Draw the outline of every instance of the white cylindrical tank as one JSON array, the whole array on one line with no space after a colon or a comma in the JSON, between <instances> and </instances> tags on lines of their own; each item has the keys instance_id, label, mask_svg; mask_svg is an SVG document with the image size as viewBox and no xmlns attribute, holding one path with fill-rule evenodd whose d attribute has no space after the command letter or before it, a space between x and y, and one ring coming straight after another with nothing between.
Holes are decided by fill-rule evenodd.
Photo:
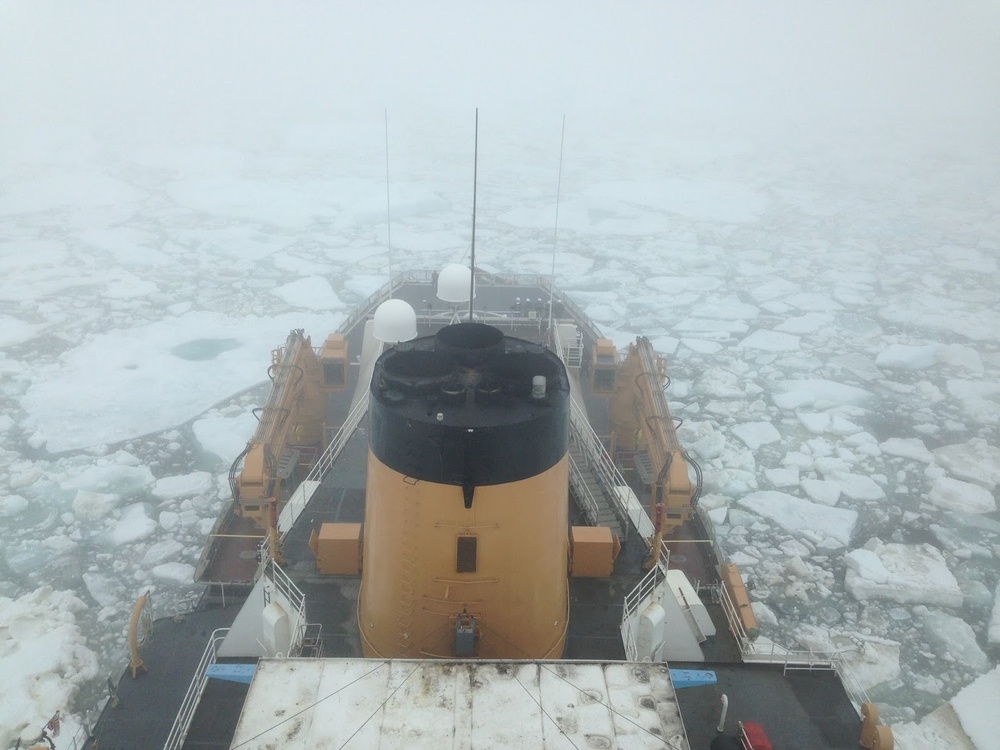
<instances>
[{"instance_id":1,"label":"white cylindrical tank","mask_svg":"<svg viewBox=\"0 0 1000 750\"><path fill-rule=\"evenodd\" d=\"M546 393L546 385L547 385L545 376L537 375L539 376L533 376L532 381L532 398L537 399L541 399L545 397Z\"/></svg>"}]
</instances>

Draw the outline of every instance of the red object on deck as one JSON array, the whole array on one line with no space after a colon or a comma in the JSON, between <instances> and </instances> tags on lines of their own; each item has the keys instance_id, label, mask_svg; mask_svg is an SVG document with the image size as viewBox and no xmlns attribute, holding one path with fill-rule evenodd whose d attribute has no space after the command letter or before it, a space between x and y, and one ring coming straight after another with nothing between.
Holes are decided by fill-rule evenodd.
<instances>
[{"instance_id":1,"label":"red object on deck","mask_svg":"<svg viewBox=\"0 0 1000 750\"><path fill-rule=\"evenodd\" d=\"M773 750L772 745L765 731L762 726L754 722L740 722L741 735L741 739L746 750Z\"/></svg>"}]
</instances>

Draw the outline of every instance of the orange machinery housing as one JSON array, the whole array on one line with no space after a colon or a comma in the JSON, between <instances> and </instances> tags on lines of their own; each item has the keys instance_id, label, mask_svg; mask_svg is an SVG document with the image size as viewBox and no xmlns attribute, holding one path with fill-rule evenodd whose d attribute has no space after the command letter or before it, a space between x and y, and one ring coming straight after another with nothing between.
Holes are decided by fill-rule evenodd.
<instances>
[{"instance_id":1,"label":"orange machinery housing","mask_svg":"<svg viewBox=\"0 0 1000 750\"><path fill-rule=\"evenodd\" d=\"M324 449L325 418L328 392L346 389L348 370L348 347L343 334L330 334L318 356L301 329L290 331L284 346L272 352L272 363L268 371L272 386L267 403L260 412L258 426L253 437L230 470L230 482L240 515L253 519L259 527L265 531L272 527L283 500L282 485L295 469L306 449L313 454Z\"/></svg>"},{"instance_id":2,"label":"orange machinery housing","mask_svg":"<svg viewBox=\"0 0 1000 750\"><path fill-rule=\"evenodd\" d=\"M688 475L688 466L665 396L666 371L664 359L655 353L647 337L638 337L615 370L614 387L610 392L609 412L615 451L635 452L637 471L650 488L649 504L651 516L657 517L657 506L663 504L662 533L666 534L689 519L693 515L696 486ZM598 369L599 362L595 361L594 377L600 376L605 383L607 375ZM605 345L604 358L610 356ZM660 549L658 541L653 548Z\"/></svg>"}]
</instances>

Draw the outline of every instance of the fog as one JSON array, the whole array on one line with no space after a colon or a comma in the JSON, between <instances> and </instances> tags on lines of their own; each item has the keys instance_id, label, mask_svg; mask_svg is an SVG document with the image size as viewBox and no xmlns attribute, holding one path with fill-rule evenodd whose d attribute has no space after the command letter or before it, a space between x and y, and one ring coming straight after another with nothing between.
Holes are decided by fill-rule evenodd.
<instances>
[{"instance_id":1,"label":"fog","mask_svg":"<svg viewBox=\"0 0 1000 750\"><path fill-rule=\"evenodd\" d=\"M996 665L1000 654L1000 521L995 502L1000 466L1000 3L913 3L389 3L36 3L0 1L0 631L22 633L0 644L0 747L62 709L91 716L121 655L124 626L136 594L152 588L159 616L196 597L190 574L212 522L229 498L226 469L249 435L270 350L294 326L321 337L398 268L434 268L462 258L469 244L474 109L480 110L478 263L491 270L550 272L561 130L566 121L556 281L620 345L646 334L670 360L672 411L684 418L683 439L705 466L706 499L725 551L753 578L766 635L801 646L848 647L859 638L870 646L863 677L887 720L900 724L923 717ZM216 361L186 361L176 353L206 336L228 344ZM810 528L811 505L838 506L836 528ZM386 140L393 214L391 247L386 234ZM912 582L899 572L927 564L936 580Z\"/></svg>"},{"instance_id":2,"label":"fog","mask_svg":"<svg viewBox=\"0 0 1000 750\"><path fill-rule=\"evenodd\" d=\"M830 142L892 150L901 146L944 149L990 147L995 159L1000 111L1000 9L995 2L917 3L766 3L747 7L738 3L497 3L481 8L462 3L278 3L42 4L4 2L0 7L0 95L6 161L26 142L43 149L53 136L74 141L89 135L101 146L132 146L174 139L257 144L267 134L280 138L296 126L339 135L344 120L369 122L387 106L398 121L431 120L437 129L467 128L471 108L482 106L485 124L550 124L565 112L574 132L634 142L634 154L670 147L670 136L708 132L750 144L764 137L771 146L792 152Z\"/></svg>"}]
</instances>

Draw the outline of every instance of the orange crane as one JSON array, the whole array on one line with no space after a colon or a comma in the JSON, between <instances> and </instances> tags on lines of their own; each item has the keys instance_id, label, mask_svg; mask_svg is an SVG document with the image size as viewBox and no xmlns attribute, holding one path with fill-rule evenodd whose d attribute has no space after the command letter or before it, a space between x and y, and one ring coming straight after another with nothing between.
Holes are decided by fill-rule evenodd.
<instances>
[{"instance_id":1,"label":"orange crane","mask_svg":"<svg viewBox=\"0 0 1000 750\"><path fill-rule=\"evenodd\" d=\"M265 406L258 413L259 423L251 441L230 468L230 484L239 514L252 520L271 537L273 551L278 517L283 502L282 485L292 474L304 454L316 454L325 448L325 419L328 393L346 388L349 362L347 342L342 334L331 334L318 354L300 328L291 331L283 347L272 352L272 363L268 370L272 388Z\"/></svg>"},{"instance_id":2,"label":"orange crane","mask_svg":"<svg viewBox=\"0 0 1000 750\"><path fill-rule=\"evenodd\" d=\"M664 391L667 382L665 360L654 351L647 337L637 337L625 356L615 367L614 387L610 395L609 412L615 450L635 452L636 458L636 471L650 488L649 503L651 517L656 520L656 536L653 541L649 566L656 564L664 535L691 518L700 483L692 482L688 472L689 461L680 444Z\"/></svg>"}]
</instances>

